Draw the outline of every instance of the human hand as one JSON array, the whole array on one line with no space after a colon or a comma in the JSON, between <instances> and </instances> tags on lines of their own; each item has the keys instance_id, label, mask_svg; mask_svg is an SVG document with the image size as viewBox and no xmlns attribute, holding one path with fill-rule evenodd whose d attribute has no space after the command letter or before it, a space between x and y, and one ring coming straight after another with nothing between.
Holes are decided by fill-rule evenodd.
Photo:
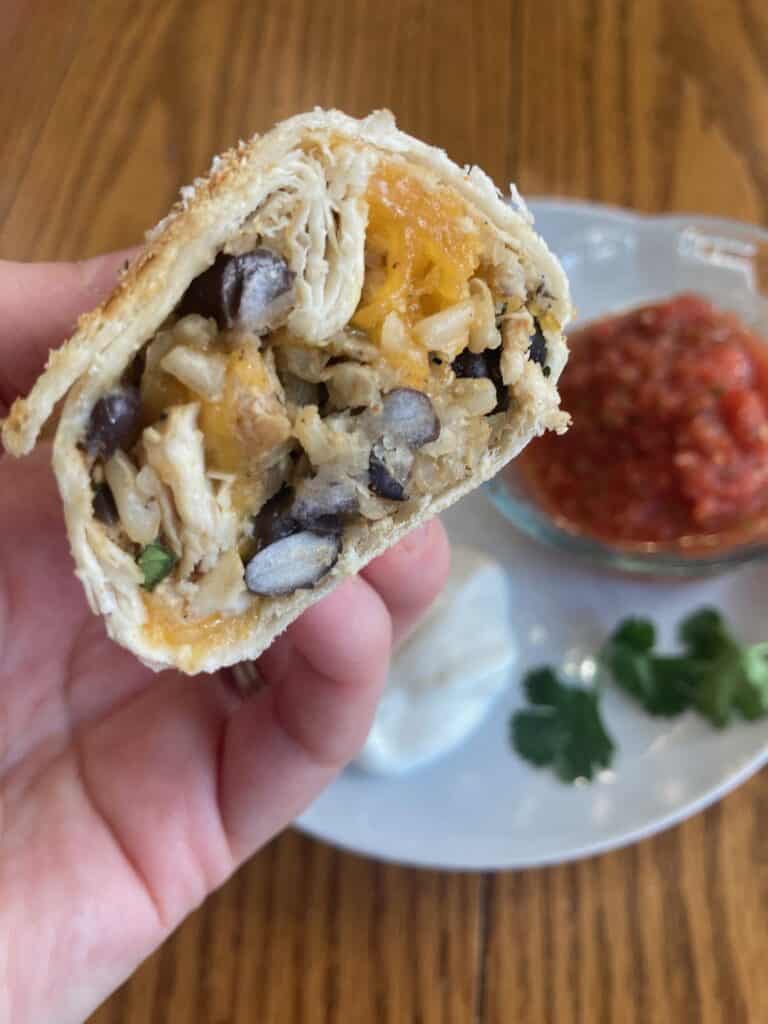
<instances>
[{"instance_id":1,"label":"human hand","mask_svg":"<svg viewBox=\"0 0 768 1024\"><path fill-rule=\"evenodd\" d=\"M265 687L249 697L240 696L224 673L192 680L173 671L156 675L107 639L101 620L91 614L73 570L46 446L21 462L0 454L0 1021L59 1024L83 1020L235 868L295 817L355 753L364 740L386 673L391 643L417 620L442 586L449 568L447 539L437 520L422 527L306 612L257 662ZM68 334L79 311L94 305L113 282L122 257L118 254L80 264L0 265L0 416L17 394L26 392L42 367L49 348Z\"/></svg>"}]
</instances>

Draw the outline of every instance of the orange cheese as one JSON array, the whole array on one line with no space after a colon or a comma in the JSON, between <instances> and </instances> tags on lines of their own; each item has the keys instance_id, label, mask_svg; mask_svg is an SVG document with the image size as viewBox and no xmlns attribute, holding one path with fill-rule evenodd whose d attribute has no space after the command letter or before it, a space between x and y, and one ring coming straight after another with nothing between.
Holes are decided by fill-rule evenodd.
<instances>
[{"instance_id":1,"label":"orange cheese","mask_svg":"<svg viewBox=\"0 0 768 1024\"><path fill-rule=\"evenodd\" d=\"M201 402L200 426L205 438L207 468L221 472L237 474L245 471L254 452L252 447L243 443L245 439L240 419L242 402L247 397L272 396L272 389L262 357L254 346L246 345L229 355L223 395L219 400Z\"/></svg>"},{"instance_id":2,"label":"orange cheese","mask_svg":"<svg viewBox=\"0 0 768 1024\"><path fill-rule=\"evenodd\" d=\"M159 369L152 373L145 373L141 382L141 403L142 427L148 426L156 422L167 408L174 405L180 405L199 400L181 381Z\"/></svg>"},{"instance_id":3,"label":"orange cheese","mask_svg":"<svg viewBox=\"0 0 768 1024\"><path fill-rule=\"evenodd\" d=\"M142 383L142 407L145 425L156 422L168 407L197 401L200 407L199 426L203 433L207 466L211 471L236 475L233 493L233 505L247 507L258 488L248 473L258 466L259 458L284 440L290 429L261 355L254 344L245 343L229 353L222 345L213 347L228 354L224 391L220 399L213 401L198 395L174 377L160 370L145 377Z\"/></svg>"},{"instance_id":4,"label":"orange cheese","mask_svg":"<svg viewBox=\"0 0 768 1024\"><path fill-rule=\"evenodd\" d=\"M242 643L252 631L259 614L261 602L255 597L246 611L239 615L229 617L216 613L201 619L188 621L178 616L157 594L144 594L143 599L149 617L143 628L147 640L152 644L175 648L187 648L181 659L186 670L195 671L210 648L211 644L231 644Z\"/></svg>"},{"instance_id":5,"label":"orange cheese","mask_svg":"<svg viewBox=\"0 0 768 1024\"><path fill-rule=\"evenodd\" d=\"M448 307L469 296L468 283L479 262L481 251L481 239L462 200L445 187L428 185L395 162L384 163L370 181L366 194L369 210L367 241L368 254L380 257L384 263L374 283L366 288L363 299L352 320L354 325L369 332L374 340L380 341L381 327L387 315L396 311L409 331L419 319ZM418 367L407 363L416 360L426 371L427 353L420 353L413 340L410 355L400 355L403 365L396 368L412 375Z\"/></svg>"}]
</instances>

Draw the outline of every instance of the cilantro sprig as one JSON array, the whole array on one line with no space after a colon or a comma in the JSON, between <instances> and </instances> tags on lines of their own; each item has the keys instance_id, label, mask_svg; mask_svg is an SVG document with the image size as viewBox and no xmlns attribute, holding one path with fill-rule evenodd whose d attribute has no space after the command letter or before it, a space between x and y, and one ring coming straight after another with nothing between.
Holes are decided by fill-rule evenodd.
<instances>
[{"instance_id":1,"label":"cilantro sprig","mask_svg":"<svg viewBox=\"0 0 768 1024\"><path fill-rule=\"evenodd\" d=\"M688 709L695 710L718 728L726 727L737 714L750 721L768 714L768 643L744 646L733 636L721 614L716 609L704 608L683 620L677 631L682 651L676 655L655 654L655 631L651 622L641 619L626 620L615 630L600 654L600 664L617 685L636 700L652 715L675 716Z\"/></svg>"},{"instance_id":2,"label":"cilantro sprig","mask_svg":"<svg viewBox=\"0 0 768 1024\"><path fill-rule=\"evenodd\" d=\"M522 682L530 707L516 712L510 722L510 739L517 753L536 766L551 768L561 781L591 780L598 769L609 767L616 747L603 723L600 708L601 687L611 681L652 715L672 717L692 709L718 728L726 727L738 716L751 721L768 715L768 642L745 646L734 637L718 610L706 607L685 618L678 627L679 654L657 653L655 625L648 619L630 618L621 621L598 654L598 685L591 689L561 681L552 667L542 667L529 672Z\"/></svg>"},{"instance_id":3,"label":"cilantro sprig","mask_svg":"<svg viewBox=\"0 0 768 1024\"><path fill-rule=\"evenodd\" d=\"M511 719L511 739L514 747L521 756L535 765L550 767L562 781L572 782L579 778L592 779L597 769L610 766L614 750L614 743L606 731L600 715L598 690L562 684L552 668L544 667L528 672L523 683L526 695L533 708L516 712Z\"/></svg>"}]
</instances>

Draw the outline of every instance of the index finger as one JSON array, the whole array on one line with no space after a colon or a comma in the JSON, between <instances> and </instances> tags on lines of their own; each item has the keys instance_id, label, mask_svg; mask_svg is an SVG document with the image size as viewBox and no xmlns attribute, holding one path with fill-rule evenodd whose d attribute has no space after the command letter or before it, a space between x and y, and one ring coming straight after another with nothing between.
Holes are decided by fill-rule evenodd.
<instances>
[{"instance_id":1,"label":"index finger","mask_svg":"<svg viewBox=\"0 0 768 1024\"><path fill-rule=\"evenodd\" d=\"M73 263L25 263L0 260L0 415L3 405L8 406L21 394L26 394L46 363L50 349L59 345L72 333L79 315L97 305L116 283L119 270L136 250L124 250Z\"/></svg>"},{"instance_id":2,"label":"index finger","mask_svg":"<svg viewBox=\"0 0 768 1024\"><path fill-rule=\"evenodd\" d=\"M447 535L440 519L436 518L423 524L366 566L361 574L377 591L385 602L392 618L395 644L403 640L432 603L445 584L450 566L450 548Z\"/></svg>"}]
</instances>

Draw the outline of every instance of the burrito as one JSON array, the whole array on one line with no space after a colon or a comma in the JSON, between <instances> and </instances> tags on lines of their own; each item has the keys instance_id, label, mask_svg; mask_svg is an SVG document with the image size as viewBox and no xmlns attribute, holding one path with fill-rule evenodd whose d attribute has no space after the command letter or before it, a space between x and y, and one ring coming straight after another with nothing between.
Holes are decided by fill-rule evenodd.
<instances>
[{"instance_id":1,"label":"burrito","mask_svg":"<svg viewBox=\"0 0 768 1024\"><path fill-rule=\"evenodd\" d=\"M403 133L385 110L357 120L336 111L315 111L291 119L214 159L209 175L188 186L100 307L79 319L75 333L51 358L27 397L16 400L1 430L6 451L20 457L32 449L48 419L56 420L52 456L76 569L93 611L103 616L109 635L157 671L172 666L192 675L257 657L303 610L419 524L492 476L536 434L567 427L556 384L568 356L563 330L570 316L568 285L560 265L534 231L530 214L514 188L506 201L481 169L457 167L445 153Z\"/></svg>"}]
</instances>

